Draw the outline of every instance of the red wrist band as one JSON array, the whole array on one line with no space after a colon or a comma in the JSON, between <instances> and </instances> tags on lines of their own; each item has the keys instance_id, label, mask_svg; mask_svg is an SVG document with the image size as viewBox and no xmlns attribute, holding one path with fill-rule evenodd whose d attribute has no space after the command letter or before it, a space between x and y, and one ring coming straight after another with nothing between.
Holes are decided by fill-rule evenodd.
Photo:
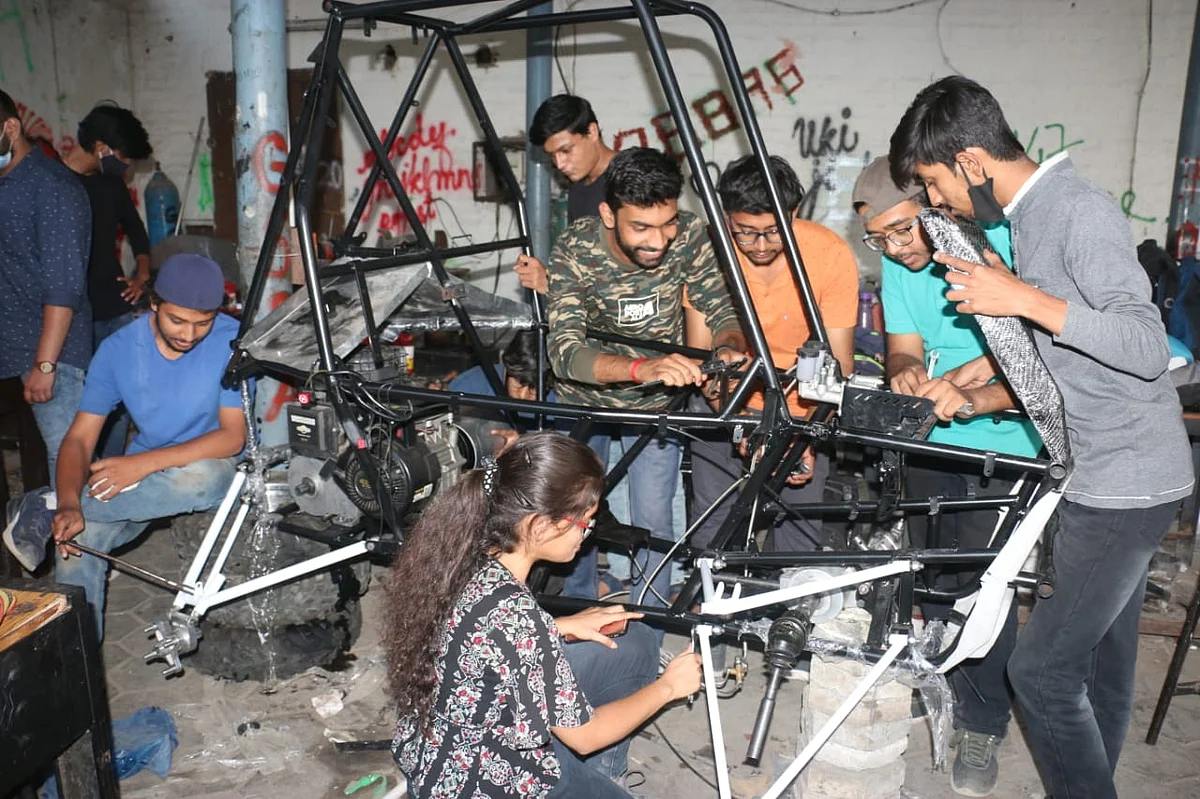
<instances>
[{"instance_id":1,"label":"red wrist band","mask_svg":"<svg viewBox=\"0 0 1200 799\"><path fill-rule=\"evenodd\" d=\"M632 362L630 369L631 380L636 383L640 382L636 375L636 370L644 361L648 360L648 357L644 356L636 359Z\"/></svg>"}]
</instances>

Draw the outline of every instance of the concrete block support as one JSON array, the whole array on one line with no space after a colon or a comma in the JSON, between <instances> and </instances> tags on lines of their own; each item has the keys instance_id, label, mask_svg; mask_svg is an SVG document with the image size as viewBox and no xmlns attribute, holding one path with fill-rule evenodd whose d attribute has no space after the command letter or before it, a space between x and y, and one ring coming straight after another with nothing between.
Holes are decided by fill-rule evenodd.
<instances>
[{"instance_id":1,"label":"concrete block support","mask_svg":"<svg viewBox=\"0 0 1200 799\"><path fill-rule=\"evenodd\" d=\"M813 763L801 774L799 795L805 799L889 799L899 796L905 773L903 755L907 748L911 721L911 689L894 681L880 681L864 698L815 757ZM811 676L801 720L800 750L806 745L868 671L869 665L849 660L835 660L813 655ZM856 608L845 611L834 620L816 628L813 637L862 644L871 620L866 612Z\"/></svg>"}]
</instances>

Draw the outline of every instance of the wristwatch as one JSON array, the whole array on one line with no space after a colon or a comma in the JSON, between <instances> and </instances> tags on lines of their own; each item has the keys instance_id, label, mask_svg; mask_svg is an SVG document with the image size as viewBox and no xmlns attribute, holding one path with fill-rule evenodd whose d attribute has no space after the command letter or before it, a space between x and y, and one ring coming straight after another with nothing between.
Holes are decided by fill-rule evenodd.
<instances>
[{"instance_id":1,"label":"wristwatch","mask_svg":"<svg viewBox=\"0 0 1200 799\"><path fill-rule=\"evenodd\" d=\"M955 415L961 418L970 418L976 415L977 411L974 407L972 402L968 401L956 411Z\"/></svg>"},{"instance_id":2,"label":"wristwatch","mask_svg":"<svg viewBox=\"0 0 1200 799\"><path fill-rule=\"evenodd\" d=\"M57 362L49 361L40 361L35 364L36 369L43 374L53 374L56 370Z\"/></svg>"}]
</instances>

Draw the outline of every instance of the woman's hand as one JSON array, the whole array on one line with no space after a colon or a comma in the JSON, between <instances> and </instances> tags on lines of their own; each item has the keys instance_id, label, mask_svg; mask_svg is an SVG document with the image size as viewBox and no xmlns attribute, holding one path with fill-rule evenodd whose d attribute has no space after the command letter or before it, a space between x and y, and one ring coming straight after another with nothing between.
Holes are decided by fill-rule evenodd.
<instances>
[{"instance_id":1,"label":"woman's hand","mask_svg":"<svg viewBox=\"0 0 1200 799\"><path fill-rule=\"evenodd\" d=\"M667 665L659 679L670 688L671 696L670 702L685 698L696 693L700 690L702 682L702 663L700 655L689 650L678 655Z\"/></svg>"},{"instance_id":2,"label":"woman's hand","mask_svg":"<svg viewBox=\"0 0 1200 799\"><path fill-rule=\"evenodd\" d=\"M611 623L643 618L643 613L627 611L624 606L615 604L592 607L573 615L557 618L556 623L563 638L569 641L592 641L613 649L617 648L617 644L610 638L600 632L601 628Z\"/></svg>"}]
</instances>

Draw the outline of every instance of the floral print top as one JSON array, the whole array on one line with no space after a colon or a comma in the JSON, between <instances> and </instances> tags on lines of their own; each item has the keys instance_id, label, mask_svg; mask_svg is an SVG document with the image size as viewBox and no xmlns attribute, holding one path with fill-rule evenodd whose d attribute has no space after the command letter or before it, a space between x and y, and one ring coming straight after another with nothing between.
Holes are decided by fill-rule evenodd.
<instances>
[{"instance_id":1,"label":"floral print top","mask_svg":"<svg viewBox=\"0 0 1200 799\"><path fill-rule=\"evenodd\" d=\"M497 561L490 558L467 584L447 620L435 665L436 685L428 732L421 733L414 717L401 717L393 745L394 758L408 779L412 799L468 799L500 797L544 798L556 784L561 772L551 744L551 727L577 727L590 720L593 710L579 688L564 654L556 624L538 605L530 590Z\"/></svg>"}]
</instances>

